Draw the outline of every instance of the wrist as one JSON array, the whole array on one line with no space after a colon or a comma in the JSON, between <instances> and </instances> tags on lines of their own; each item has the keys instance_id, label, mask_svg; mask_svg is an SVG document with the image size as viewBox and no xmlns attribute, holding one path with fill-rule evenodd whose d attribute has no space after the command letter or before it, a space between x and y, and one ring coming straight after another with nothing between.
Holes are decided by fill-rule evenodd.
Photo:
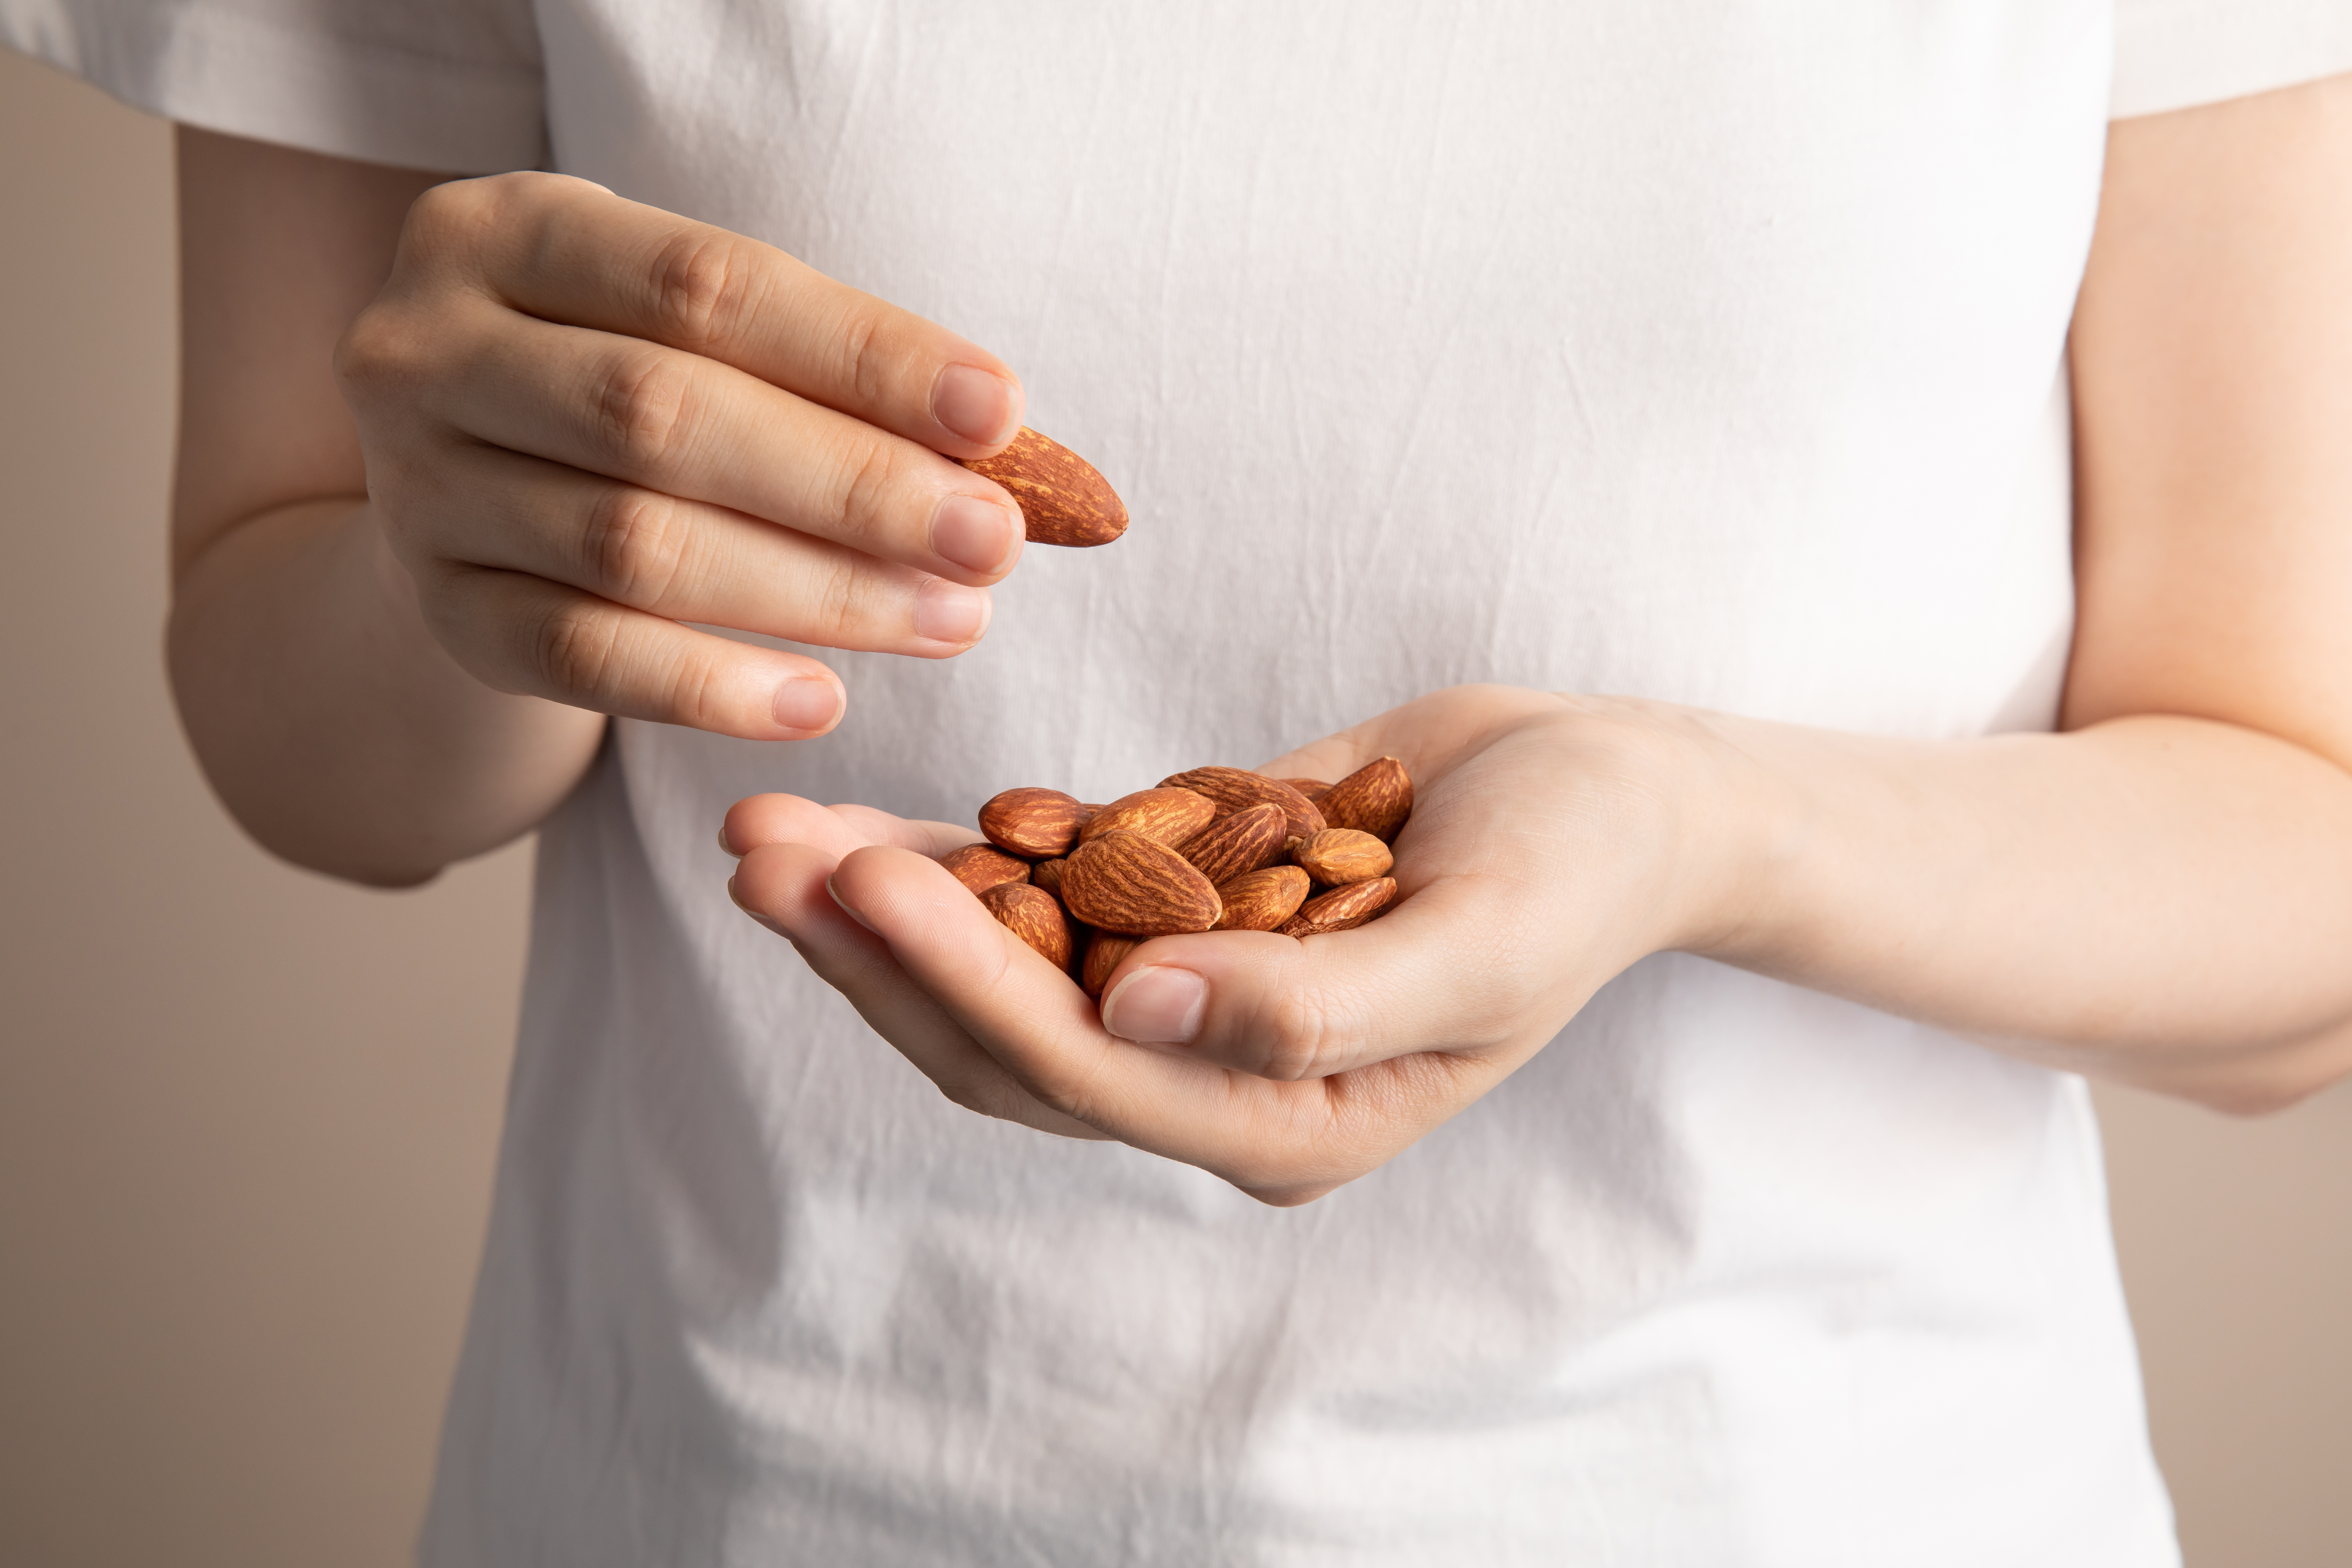
<instances>
[{"instance_id":1,"label":"wrist","mask_svg":"<svg viewBox=\"0 0 2352 1568\"><path fill-rule=\"evenodd\" d=\"M1609 766L1626 799L1637 804L1643 817L1634 830L1654 847L1648 871L1651 919L1638 934L1642 955L1672 950L1737 963L1773 946L1796 866L1802 864L1812 830L1798 793L1767 760L1772 752L1757 722L1707 710L1640 699L1564 697L1585 728L1615 754Z\"/></svg>"}]
</instances>

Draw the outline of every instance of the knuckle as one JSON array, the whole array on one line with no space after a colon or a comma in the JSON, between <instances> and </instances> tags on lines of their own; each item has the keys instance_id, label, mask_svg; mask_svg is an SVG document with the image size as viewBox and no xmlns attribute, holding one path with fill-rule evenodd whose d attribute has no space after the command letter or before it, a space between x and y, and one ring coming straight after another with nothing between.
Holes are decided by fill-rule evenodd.
<instances>
[{"instance_id":1,"label":"knuckle","mask_svg":"<svg viewBox=\"0 0 2352 1568\"><path fill-rule=\"evenodd\" d=\"M485 204L493 199L499 176L488 179L452 181L428 187L413 201L406 215L402 237L403 247L436 251L478 226Z\"/></svg>"},{"instance_id":2,"label":"knuckle","mask_svg":"<svg viewBox=\"0 0 2352 1568\"><path fill-rule=\"evenodd\" d=\"M700 656L682 659L672 674L666 695L665 711L672 721L700 729L720 728L732 715L725 668L715 658Z\"/></svg>"},{"instance_id":3,"label":"knuckle","mask_svg":"<svg viewBox=\"0 0 2352 1568\"><path fill-rule=\"evenodd\" d=\"M860 405L872 406L884 402L891 379L878 310L869 305L849 310L838 338L841 363L839 368L840 384L848 388Z\"/></svg>"},{"instance_id":4,"label":"knuckle","mask_svg":"<svg viewBox=\"0 0 2352 1568\"><path fill-rule=\"evenodd\" d=\"M594 438L603 455L628 473L659 473L673 455L685 426L688 394L688 375L664 353L650 351L624 353L606 370L591 400Z\"/></svg>"},{"instance_id":5,"label":"knuckle","mask_svg":"<svg viewBox=\"0 0 2352 1568\"><path fill-rule=\"evenodd\" d=\"M755 316L761 268L746 240L720 230L698 226L677 234L661 247L652 261L650 282L657 336L680 347L699 352L731 342Z\"/></svg>"},{"instance_id":6,"label":"knuckle","mask_svg":"<svg viewBox=\"0 0 2352 1568\"><path fill-rule=\"evenodd\" d=\"M1286 988L1275 998L1259 1075L1277 1080L1300 1080L1327 1075L1331 1053L1340 1046L1346 1033L1344 1025L1335 1019L1319 998L1298 990Z\"/></svg>"},{"instance_id":7,"label":"knuckle","mask_svg":"<svg viewBox=\"0 0 2352 1568\"><path fill-rule=\"evenodd\" d=\"M422 375L426 358L428 340L403 310L379 300L363 309L350 323L336 342L331 363L340 387L353 403L373 403L415 383Z\"/></svg>"},{"instance_id":8,"label":"knuckle","mask_svg":"<svg viewBox=\"0 0 2352 1568\"><path fill-rule=\"evenodd\" d=\"M848 647L864 628L862 575L855 560L838 559L828 563L822 577L811 586L812 603L807 606L815 637L829 647Z\"/></svg>"},{"instance_id":9,"label":"knuckle","mask_svg":"<svg viewBox=\"0 0 2352 1568\"><path fill-rule=\"evenodd\" d=\"M523 204L526 189L518 174L500 174L478 178L449 181L428 188L413 202L404 218L396 252L395 268L402 272L442 268L463 264L485 249L488 237L513 221L517 208Z\"/></svg>"},{"instance_id":10,"label":"knuckle","mask_svg":"<svg viewBox=\"0 0 2352 1568\"><path fill-rule=\"evenodd\" d=\"M608 598L643 609L655 609L667 601L684 570L688 531L677 507L669 498L634 486L615 483L604 488L592 507L582 544L585 568L594 590Z\"/></svg>"},{"instance_id":11,"label":"knuckle","mask_svg":"<svg viewBox=\"0 0 2352 1568\"><path fill-rule=\"evenodd\" d=\"M845 542L877 541L887 536L889 500L896 488L898 468L898 457L888 443L882 441L862 441L845 458L840 478L835 509Z\"/></svg>"},{"instance_id":12,"label":"knuckle","mask_svg":"<svg viewBox=\"0 0 2352 1568\"><path fill-rule=\"evenodd\" d=\"M530 629L530 665L552 690L574 696L593 696L604 692L613 671L618 645L618 628L609 617L596 615L592 607L570 600L542 613Z\"/></svg>"}]
</instances>

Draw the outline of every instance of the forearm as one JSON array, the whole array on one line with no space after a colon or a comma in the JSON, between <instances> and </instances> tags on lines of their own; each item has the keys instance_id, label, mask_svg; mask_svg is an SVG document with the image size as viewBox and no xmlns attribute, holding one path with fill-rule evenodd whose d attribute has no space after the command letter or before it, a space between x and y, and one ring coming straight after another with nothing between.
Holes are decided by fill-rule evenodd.
<instances>
[{"instance_id":1,"label":"forearm","mask_svg":"<svg viewBox=\"0 0 2352 1568\"><path fill-rule=\"evenodd\" d=\"M167 639L170 673L182 718L205 773L230 812L261 845L296 864L370 884L411 885L530 829L566 795L592 760L605 722L597 713L489 689L459 668L425 628L407 574L391 556L363 500L332 500L281 509L230 528L180 568Z\"/></svg>"},{"instance_id":2,"label":"forearm","mask_svg":"<svg viewBox=\"0 0 2352 1568\"><path fill-rule=\"evenodd\" d=\"M2248 729L2193 719L2142 715L2062 735L2013 735L1944 745L1886 741L1740 721L1706 721L1742 760L1730 771L1769 805L1721 810L1746 836L1737 914L1692 944L1714 957L1953 1029L2030 1058L2249 1110L2284 1103L2352 1068L2352 774L2310 751Z\"/></svg>"}]
</instances>

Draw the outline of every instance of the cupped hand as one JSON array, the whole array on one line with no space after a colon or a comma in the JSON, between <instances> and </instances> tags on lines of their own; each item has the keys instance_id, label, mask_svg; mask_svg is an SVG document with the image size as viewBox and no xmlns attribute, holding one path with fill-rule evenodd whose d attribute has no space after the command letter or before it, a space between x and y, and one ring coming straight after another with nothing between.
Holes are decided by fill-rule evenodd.
<instances>
[{"instance_id":1,"label":"cupped hand","mask_svg":"<svg viewBox=\"0 0 2352 1568\"><path fill-rule=\"evenodd\" d=\"M1021 385L997 358L936 325L829 279L774 248L556 174L518 174L436 186L411 211L390 280L339 345L338 373L361 429L372 505L435 633L460 664L492 688L753 739L792 739L831 729L844 706L840 682L821 662L692 629L691 622L828 647L946 658L985 633L991 584L1012 570L1024 542L1019 509L1001 488L948 459L991 455L1019 429Z\"/></svg>"},{"instance_id":2,"label":"cupped hand","mask_svg":"<svg viewBox=\"0 0 2352 1568\"><path fill-rule=\"evenodd\" d=\"M1394 846L1401 901L1384 918L1355 930L1297 940L1270 932L1213 932L1160 938L1139 946L1110 977L1099 1011L1065 974L1003 928L930 855L972 835L773 795L738 803L721 837L741 859L730 890L745 910L793 941L809 963L958 1104L1052 1131L1110 1137L1208 1170L1270 1204L1305 1203L1381 1164L1471 1103L1547 1044L1602 984L1645 953L1711 941L1741 898L1723 777L1742 765L1697 713L1658 705L1476 686L1433 694L1265 765L1267 774L1335 779L1383 754L1400 758L1416 783L1414 815Z\"/></svg>"}]
</instances>

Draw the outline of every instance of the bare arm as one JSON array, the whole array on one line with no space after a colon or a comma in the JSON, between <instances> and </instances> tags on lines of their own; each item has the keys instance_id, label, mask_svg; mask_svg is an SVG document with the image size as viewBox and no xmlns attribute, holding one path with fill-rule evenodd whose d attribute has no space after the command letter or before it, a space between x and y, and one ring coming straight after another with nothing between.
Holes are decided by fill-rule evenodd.
<instances>
[{"instance_id":1,"label":"bare arm","mask_svg":"<svg viewBox=\"0 0 2352 1568\"><path fill-rule=\"evenodd\" d=\"M694 629L706 624L822 646L950 658L985 633L993 584L1019 559L1023 520L1004 490L947 459L993 452L1018 429L1021 388L1002 362L949 331L820 276L778 250L560 176L524 174L457 183L186 130L180 134L185 344L170 654L174 687L194 748L229 810L266 846L297 862L367 882L411 883L530 829L573 786L595 752L607 714L655 719L770 742L829 731L846 697L819 660Z\"/></svg>"},{"instance_id":2,"label":"bare arm","mask_svg":"<svg viewBox=\"0 0 2352 1568\"><path fill-rule=\"evenodd\" d=\"M370 883L409 884L530 829L574 784L598 745L603 717L542 699L496 692L464 671L425 629L410 576L394 562L370 506L360 436L334 379L334 344L384 283L410 204L446 176L328 158L183 128L178 134L183 326L181 420L173 512L173 603L167 645L173 688L190 740L216 793L264 846L294 861Z\"/></svg>"},{"instance_id":3,"label":"bare arm","mask_svg":"<svg viewBox=\"0 0 2352 1568\"><path fill-rule=\"evenodd\" d=\"M1946 750L1812 743L1820 763L1784 770L1803 785L1801 854L1781 868L1776 931L1737 947L1760 967L1989 1036L2024 1055L2245 1110L2283 1105L2352 1069L2352 77L2114 126L2096 237L2074 323L2078 621L2059 737L2017 737ZM1906 899L1874 865L1898 868L1933 897Z\"/></svg>"},{"instance_id":4,"label":"bare arm","mask_svg":"<svg viewBox=\"0 0 2352 1568\"><path fill-rule=\"evenodd\" d=\"M944 871L862 818L779 795L740 802L725 832L743 858L731 888L960 1104L1051 1131L1087 1128L1211 1170L1270 1202L1303 1202L1374 1167L1489 1089L1550 1039L1601 984L1649 952L1688 950L1975 1036L1997 1049L2249 1111L2287 1104L2352 1070L2352 78L2116 126L2097 237L2074 327L2080 619L2060 732L1927 745L1639 703L1482 687L1436 693L1266 765L1270 773L1330 778L1383 753L1406 762L1421 796L1396 848L1402 904L1374 925L1301 941L1246 931L1160 937L1124 959L1097 1015L1067 979L1002 928Z\"/></svg>"}]
</instances>

